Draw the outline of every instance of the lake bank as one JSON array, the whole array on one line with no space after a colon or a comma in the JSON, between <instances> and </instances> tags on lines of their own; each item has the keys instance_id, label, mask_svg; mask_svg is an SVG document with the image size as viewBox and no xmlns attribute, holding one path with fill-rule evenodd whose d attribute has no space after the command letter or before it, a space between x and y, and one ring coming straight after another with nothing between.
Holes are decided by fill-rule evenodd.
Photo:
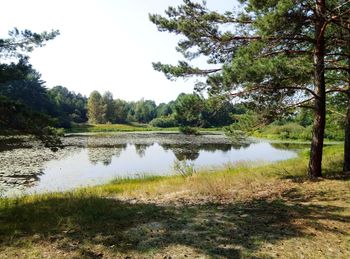
<instances>
[{"instance_id":1,"label":"lake bank","mask_svg":"<svg viewBox=\"0 0 350 259\"><path fill-rule=\"evenodd\" d=\"M16 199L0 199L1 240L0 255L7 258L50 257L54 258L69 257L137 258L141 257L154 258L192 258L199 257L210 258L269 257L348 258L350 254L348 239L350 233L349 178L338 173L341 169L342 151L341 147L325 147L324 169L326 177L314 182L306 180L307 160L307 153L301 153L298 158L269 165L259 166L250 166L244 165L215 172L204 172L188 177L177 176L147 178L143 180L121 180L101 186L80 189L73 192L28 196Z\"/></svg>"}]
</instances>

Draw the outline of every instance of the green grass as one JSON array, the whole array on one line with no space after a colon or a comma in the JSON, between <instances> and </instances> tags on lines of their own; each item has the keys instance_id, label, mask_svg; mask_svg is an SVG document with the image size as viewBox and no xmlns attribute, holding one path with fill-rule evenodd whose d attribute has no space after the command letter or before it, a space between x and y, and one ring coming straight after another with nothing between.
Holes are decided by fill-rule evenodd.
<instances>
[{"instance_id":1,"label":"green grass","mask_svg":"<svg viewBox=\"0 0 350 259\"><path fill-rule=\"evenodd\" d=\"M271 124L258 130L253 132L253 136L259 138L263 138L275 140L280 140L303 141L311 141L312 135L312 126L304 127L296 123L287 123L282 125ZM344 141L344 129L339 129L333 128L327 125L325 132L325 142L340 141Z\"/></svg>"},{"instance_id":2,"label":"green grass","mask_svg":"<svg viewBox=\"0 0 350 259\"><path fill-rule=\"evenodd\" d=\"M151 131L160 130L157 128L155 128L145 124L75 124L71 129L67 129L66 132L69 133L74 133L95 132L123 132L142 131ZM177 130L172 128L170 129L167 130Z\"/></svg>"},{"instance_id":3,"label":"green grass","mask_svg":"<svg viewBox=\"0 0 350 259\"><path fill-rule=\"evenodd\" d=\"M340 146L325 147L324 169L325 177L317 181L307 181L306 174L308 151L303 151L298 158L273 164L248 164L242 163L225 167L219 170L202 172L188 177L177 176L165 177L145 177L141 179L119 179L105 185L80 189L72 192L37 195L14 198L0 198L0 258L100 258L192 258L196 257L213 258L271 258L275 257L290 258L350 258L350 184L348 176L341 174L342 150Z\"/></svg>"},{"instance_id":4,"label":"green grass","mask_svg":"<svg viewBox=\"0 0 350 259\"><path fill-rule=\"evenodd\" d=\"M64 130L67 133L90 133L113 132L135 132L146 131L144 132L151 131L159 131L180 132L178 127L167 128L163 128L153 127L147 124L132 123L130 124L76 124L72 126L72 128ZM220 128L202 128L198 130L202 133L210 133L219 131L223 130Z\"/></svg>"}]
</instances>

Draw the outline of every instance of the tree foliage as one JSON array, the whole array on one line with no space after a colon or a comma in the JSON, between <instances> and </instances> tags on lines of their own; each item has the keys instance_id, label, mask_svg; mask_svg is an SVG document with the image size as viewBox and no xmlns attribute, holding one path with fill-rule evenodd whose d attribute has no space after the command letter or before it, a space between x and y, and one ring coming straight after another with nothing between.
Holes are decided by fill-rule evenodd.
<instances>
[{"instance_id":1,"label":"tree foliage","mask_svg":"<svg viewBox=\"0 0 350 259\"><path fill-rule=\"evenodd\" d=\"M66 88L62 86L56 86L48 90L48 93L54 106L55 111L54 111L53 115L57 120L57 125L55 126L67 128L71 127L71 122L78 123L82 123L87 121L87 98L79 94L70 91Z\"/></svg>"},{"instance_id":2,"label":"tree foliage","mask_svg":"<svg viewBox=\"0 0 350 259\"><path fill-rule=\"evenodd\" d=\"M28 30L20 31L16 28L9 32L9 37L0 39L0 130L3 132L14 132L22 134L33 134L48 146L53 147L59 145L60 141L56 136L55 132L51 127L54 123L48 113L52 112L49 98L44 83L40 78L40 74L31 67L27 53L33 51L35 47L39 47L44 46L46 42L56 37L59 33L58 31L35 33ZM10 59L10 64L7 59Z\"/></svg>"},{"instance_id":3,"label":"tree foliage","mask_svg":"<svg viewBox=\"0 0 350 259\"><path fill-rule=\"evenodd\" d=\"M90 95L88 99L87 110L88 108L88 116L89 122L96 124L105 123L105 116L106 108L103 102L103 100L101 94L97 91L93 91Z\"/></svg>"}]
</instances>

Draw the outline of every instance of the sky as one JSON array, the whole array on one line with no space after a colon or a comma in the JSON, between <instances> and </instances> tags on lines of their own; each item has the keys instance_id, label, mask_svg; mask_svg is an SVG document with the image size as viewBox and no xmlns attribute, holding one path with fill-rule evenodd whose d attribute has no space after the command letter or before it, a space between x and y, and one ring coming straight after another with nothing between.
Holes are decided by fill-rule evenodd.
<instances>
[{"instance_id":1,"label":"sky","mask_svg":"<svg viewBox=\"0 0 350 259\"><path fill-rule=\"evenodd\" d=\"M62 85L72 91L88 96L94 90L103 91L111 91L114 97L130 101L135 101L142 98L154 100L158 103L173 100L182 92L189 93L193 92L194 79L170 81L161 73L153 70L152 62L175 64L184 58L174 50L179 37L165 32L159 32L154 24L149 21L148 13L164 14L164 10L169 6L177 6L183 2L179 0L36 0L1 0L2 7L0 37L6 37L8 31L16 27L21 30L29 29L35 32L40 32L46 30L58 29L61 33L58 37L47 43L45 47L39 48L30 54L30 61L34 68L40 72L48 88L58 85ZM207 0L208 8L215 10L232 10L237 4L235 0Z\"/></svg>"}]
</instances>

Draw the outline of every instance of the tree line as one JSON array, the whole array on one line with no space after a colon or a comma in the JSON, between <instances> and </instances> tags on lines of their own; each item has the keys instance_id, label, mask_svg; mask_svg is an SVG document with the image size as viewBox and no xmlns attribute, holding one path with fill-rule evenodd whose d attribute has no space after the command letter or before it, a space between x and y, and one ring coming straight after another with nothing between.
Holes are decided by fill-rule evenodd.
<instances>
[{"instance_id":1,"label":"tree line","mask_svg":"<svg viewBox=\"0 0 350 259\"><path fill-rule=\"evenodd\" d=\"M239 104L234 104L230 101L219 98L205 98L197 93L187 94L182 93L173 101L166 103L161 103L158 105L152 100L148 100L142 99L136 102L132 101L130 102L120 99L114 99L112 93L108 91L102 94L97 91L93 91L90 95L87 102L87 114L89 122L95 124L118 123L128 123L133 122L144 123L148 123L156 127L171 127L182 126L205 127L212 127L229 125L234 122L233 114L241 114L245 112L245 108Z\"/></svg>"},{"instance_id":2,"label":"tree line","mask_svg":"<svg viewBox=\"0 0 350 259\"><path fill-rule=\"evenodd\" d=\"M74 123L127 123L131 122L150 123L157 127L172 127L180 125L199 126L218 126L231 124L232 120L230 113L237 111L241 112L242 108L236 107L228 102L221 102L217 99L211 98L207 100L197 94L180 94L177 100L156 105L154 101L142 99L136 102L129 102L119 99L114 100L111 93L107 92L102 95L95 90L88 98L79 93L74 92L62 86L58 86L48 89L39 72L32 67L28 54L36 48L44 46L46 42L52 40L59 35L59 31L37 33L27 30L21 31L16 28L9 32L9 37L0 39L0 134L32 134L43 141L46 145L54 146L59 144L55 128L69 128Z\"/></svg>"}]
</instances>

